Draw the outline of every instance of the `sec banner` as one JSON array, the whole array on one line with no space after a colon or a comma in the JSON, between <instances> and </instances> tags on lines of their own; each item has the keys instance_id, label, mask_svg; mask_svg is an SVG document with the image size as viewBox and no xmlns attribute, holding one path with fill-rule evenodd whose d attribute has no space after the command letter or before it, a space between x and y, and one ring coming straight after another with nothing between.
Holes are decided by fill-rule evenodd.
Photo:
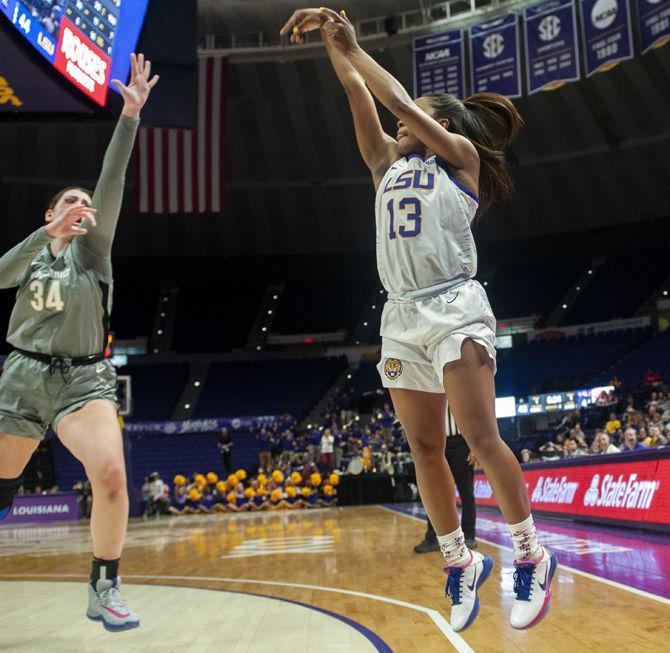
<instances>
[{"instance_id":1,"label":"sec banner","mask_svg":"<svg viewBox=\"0 0 670 653\"><path fill-rule=\"evenodd\" d=\"M584 521L594 521L627 524L641 523L662 530L670 530L670 451L649 451L643 452L603 455L580 458L569 462L531 464L524 466L523 473L533 510L570 517ZM496 501L488 481L483 473L477 472L475 479L475 497L478 504L495 506Z\"/></svg>"},{"instance_id":2,"label":"sec banner","mask_svg":"<svg viewBox=\"0 0 670 653\"><path fill-rule=\"evenodd\" d=\"M637 0L639 20L640 38L642 53L646 53L649 49L663 46L670 41L670 0Z\"/></svg>"},{"instance_id":3,"label":"sec banner","mask_svg":"<svg viewBox=\"0 0 670 653\"><path fill-rule=\"evenodd\" d=\"M415 38L413 42L414 76L414 98L437 93L448 93L462 99L465 95L464 37L461 30L453 31Z\"/></svg>"},{"instance_id":4,"label":"sec banner","mask_svg":"<svg viewBox=\"0 0 670 653\"><path fill-rule=\"evenodd\" d=\"M626 0L580 0L583 45L586 71L588 76L609 70L622 61L633 57L630 11Z\"/></svg>"},{"instance_id":5,"label":"sec banner","mask_svg":"<svg viewBox=\"0 0 670 653\"><path fill-rule=\"evenodd\" d=\"M470 26L469 31L471 76L474 93L483 92L493 92L512 97L519 97L521 92L520 57L518 19L517 15L510 13L496 20L486 23Z\"/></svg>"},{"instance_id":6,"label":"sec banner","mask_svg":"<svg viewBox=\"0 0 670 653\"><path fill-rule=\"evenodd\" d=\"M577 43L576 10L573 0L551 0L547 2L524 8L524 25L526 45L526 65L528 94L532 94L540 90L552 90L570 81L579 80L578 48Z\"/></svg>"}]
</instances>

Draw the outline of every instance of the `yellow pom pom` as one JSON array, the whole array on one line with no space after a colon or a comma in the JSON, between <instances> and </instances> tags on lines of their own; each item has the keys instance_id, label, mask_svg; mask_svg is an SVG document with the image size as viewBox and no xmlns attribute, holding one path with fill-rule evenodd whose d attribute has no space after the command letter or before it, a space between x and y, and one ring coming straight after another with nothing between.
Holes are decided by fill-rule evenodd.
<instances>
[{"instance_id":1,"label":"yellow pom pom","mask_svg":"<svg viewBox=\"0 0 670 653\"><path fill-rule=\"evenodd\" d=\"M273 480L277 483L282 483L284 480L284 475L281 470L276 469L272 472L272 476Z\"/></svg>"},{"instance_id":2,"label":"yellow pom pom","mask_svg":"<svg viewBox=\"0 0 670 653\"><path fill-rule=\"evenodd\" d=\"M201 496L199 492L196 488L193 488L189 491L188 498L193 501L196 501L200 500Z\"/></svg>"},{"instance_id":3,"label":"yellow pom pom","mask_svg":"<svg viewBox=\"0 0 670 653\"><path fill-rule=\"evenodd\" d=\"M310 481L313 486L316 487L320 486L322 482L322 478L320 474L318 473L313 473L310 477Z\"/></svg>"},{"instance_id":4,"label":"yellow pom pom","mask_svg":"<svg viewBox=\"0 0 670 653\"><path fill-rule=\"evenodd\" d=\"M244 481L247 477L246 471L244 469L240 469L235 472L235 474L239 481Z\"/></svg>"},{"instance_id":5,"label":"yellow pom pom","mask_svg":"<svg viewBox=\"0 0 670 653\"><path fill-rule=\"evenodd\" d=\"M286 488L286 492L287 496L292 498L296 496L297 492L295 486L289 486Z\"/></svg>"},{"instance_id":6,"label":"yellow pom pom","mask_svg":"<svg viewBox=\"0 0 670 653\"><path fill-rule=\"evenodd\" d=\"M228 493L227 498L227 503L232 504L236 503L236 497L237 499L236 492L232 491Z\"/></svg>"},{"instance_id":7,"label":"yellow pom pom","mask_svg":"<svg viewBox=\"0 0 670 653\"><path fill-rule=\"evenodd\" d=\"M239 482L238 478L236 474L230 474L227 479L227 483L229 487L234 487Z\"/></svg>"},{"instance_id":8,"label":"yellow pom pom","mask_svg":"<svg viewBox=\"0 0 670 653\"><path fill-rule=\"evenodd\" d=\"M206 478L208 483L212 485L216 484L218 481L218 476L215 472L211 472L209 473L208 473Z\"/></svg>"},{"instance_id":9,"label":"yellow pom pom","mask_svg":"<svg viewBox=\"0 0 670 653\"><path fill-rule=\"evenodd\" d=\"M262 497L267 495L267 491L264 486L260 486L256 491L256 495Z\"/></svg>"},{"instance_id":10,"label":"yellow pom pom","mask_svg":"<svg viewBox=\"0 0 670 653\"><path fill-rule=\"evenodd\" d=\"M256 493L254 489L250 487L248 488L246 488L244 493L246 498L252 498L256 496Z\"/></svg>"},{"instance_id":11,"label":"yellow pom pom","mask_svg":"<svg viewBox=\"0 0 670 653\"><path fill-rule=\"evenodd\" d=\"M325 484L323 488L323 494L327 496L331 496L333 493L333 486L329 484Z\"/></svg>"},{"instance_id":12,"label":"yellow pom pom","mask_svg":"<svg viewBox=\"0 0 670 653\"><path fill-rule=\"evenodd\" d=\"M295 471L290 475L290 479L293 484L297 485L301 483L302 481L302 477L300 473L296 471Z\"/></svg>"},{"instance_id":13,"label":"yellow pom pom","mask_svg":"<svg viewBox=\"0 0 670 653\"><path fill-rule=\"evenodd\" d=\"M340 479L339 475L334 473L329 475L329 482L332 486L336 486L339 485Z\"/></svg>"},{"instance_id":14,"label":"yellow pom pom","mask_svg":"<svg viewBox=\"0 0 670 653\"><path fill-rule=\"evenodd\" d=\"M271 500L274 502L278 502L280 499L281 501L282 493L280 489L276 489L272 491L271 496Z\"/></svg>"},{"instance_id":15,"label":"yellow pom pom","mask_svg":"<svg viewBox=\"0 0 670 653\"><path fill-rule=\"evenodd\" d=\"M223 481L218 481L216 485L217 492L221 495L225 493L227 489L227 484Z\"/></svg>"},{"instance_id":16,"label":"yellow pom pom","mask_svg":"<svg viewBox=\"0 0 670 653\"><path fill-rule=\"evenodd\" d=\"M194 479L194 480L197 485L202 485L206 484L207 481L205 476L201 474L197 474Z\"/></svg>"},{"instance_id":17,"label":"yellow pom pom","mask_svg":"<svg viewBox=\"0 0 670 653\"><path fill-rule=\"evenodd\" d=\"M268 482L268 480L267 476L263 474L259 474L257 478L259 486L266 486Z\"/></svg>"},{"instance_id":18,"label":"yellow pom pom","mask_svg":"<svg viewBox=\"0 0 670 653\"><path fill-rule=\"evenodd\" d=\"M302 496L305 498L311 497L312 491L311 489L307 487L303 487L301 491Z\"/></svg>"},{"instance_id":19,"label":"yellow pom pom","mask_svg":"<svg viewBox=\"0 0 670 653\"><path fill-rule=\"evenodd\" d=\"M174 478L174 484L175 486L179 485L183 485L187 482L184 476L180 474L177 474Z\"/></svg>"}]
</instances>

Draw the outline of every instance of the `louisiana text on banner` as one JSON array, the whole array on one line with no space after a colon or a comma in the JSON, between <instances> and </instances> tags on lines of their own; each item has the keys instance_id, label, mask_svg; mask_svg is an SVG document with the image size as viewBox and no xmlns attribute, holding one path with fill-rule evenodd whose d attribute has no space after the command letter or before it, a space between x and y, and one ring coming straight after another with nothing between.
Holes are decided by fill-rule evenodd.
<instances>
[{"instance_id":1,"label":"louisiana text on banner","mask_svg":"<svg viewBox=\"0 0 670 653\"><path fill-rule=\"evenodd\" d=\"M576 19L576 11L574 0L551 0L547 2L526 7L524 11L524 28L525 32L527 85L529 94L542 90L552 90L566 82L579 80L579 70Z\"/></svg>"},{"instance_id":2,"label":"louisiana text on banner","mask_svg":"<svg viewBox=\"0 0 670 653\"><path fill-rule=\"evenodd\" d=\"M662 46L670 41L670 0L637 0L641 49L643 54L649 50L649 49Z\"/></svg>"},{"instance_id":3,"label":"louisiana text on banner","mask_svg":"<svg viewBox=\"0 0 670 653\"><path fill-rule=\"evenodd\" d=\"M139 132L136 187L138 211L144 213L188 213L219 212L223 210L224 200L224 170L225 111L227 59L210 57L200 59L198 66L197 128L193 130L154 128L141 128Z\"/></svg>"},{"instance_id":4,"label":"louisiana text on banner","mask_svg":"<svg viewBox=\"0 0 670 653\"><path fill-rule=\"evenodd\" d=\"M470 56L470 62L473 92L494 92L510 97L519 97L521 92L520 57L518 18L516 14L510 13L491 22L470 26L469 30Z\"/></svg>"},{"instance_id":5,"label":"louisiana text on banner","mask_svg":"<svg viewBox=\"0 0 670 653\"><path fill-rule=\"evenodd\" d=\"M462 99L465 95L464 37L462 30L458 30L415 38L413 42L414 74L414 98L426 95L438 93L448 93Z\"/></svg>"},{"instance_id":6,"label":"louisiana text on banner","mask_svg":"<svg viewBox=\"0 0 670 653\"><path fill-rule=\"evenodd\" d=\"M604 72L612 68L621 61L632 58L633 53L630 12L627 0L580 0L583 46L586 72L588 77L596 72Z\"/></svg>"}]
</instances>

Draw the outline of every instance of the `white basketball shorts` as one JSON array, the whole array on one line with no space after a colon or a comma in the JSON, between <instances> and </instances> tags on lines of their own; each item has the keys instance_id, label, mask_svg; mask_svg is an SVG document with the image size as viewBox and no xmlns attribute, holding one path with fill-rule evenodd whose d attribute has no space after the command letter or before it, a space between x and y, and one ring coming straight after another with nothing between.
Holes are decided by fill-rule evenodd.
<instances>
[{"instance_id":1,"label":"white basketball shorts","mask_svg":"<svg viewBox=\"0 0 670 653\"><path fill-rule=\"evenodd\" d=\"M480 284L473 280L469 280L439 295L422 299L411 299L404 295L390 295L385 305L381 319L382 356L378 369L384 387L409 389L435 393L444 393L443 382L443 369L447 363L460 359L462 343L469 338L485 347L495 366L496 355L495 342L496 323L486 293Z\"/></svg>"}]
</instances>

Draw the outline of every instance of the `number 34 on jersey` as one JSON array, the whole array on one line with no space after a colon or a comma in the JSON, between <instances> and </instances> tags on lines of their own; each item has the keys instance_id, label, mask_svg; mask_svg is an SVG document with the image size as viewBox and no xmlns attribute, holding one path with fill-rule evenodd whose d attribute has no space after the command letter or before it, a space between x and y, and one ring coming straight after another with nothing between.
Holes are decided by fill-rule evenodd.
<instances>
[{"instance_id":1,"label":"number 34 on jersey","mask_svg":"<svg viewBox=\"0 0 670 653\"><path fill-rule=\"evenodd\" d=\"M61 294L60 280L51 280L46 283L38 279L34 279L29 285L29 290L33 295L30 304L35 311L40 312L46 309L55 312L60 312L64 310L64 304Z\"/></svg>"}]
</instances>

